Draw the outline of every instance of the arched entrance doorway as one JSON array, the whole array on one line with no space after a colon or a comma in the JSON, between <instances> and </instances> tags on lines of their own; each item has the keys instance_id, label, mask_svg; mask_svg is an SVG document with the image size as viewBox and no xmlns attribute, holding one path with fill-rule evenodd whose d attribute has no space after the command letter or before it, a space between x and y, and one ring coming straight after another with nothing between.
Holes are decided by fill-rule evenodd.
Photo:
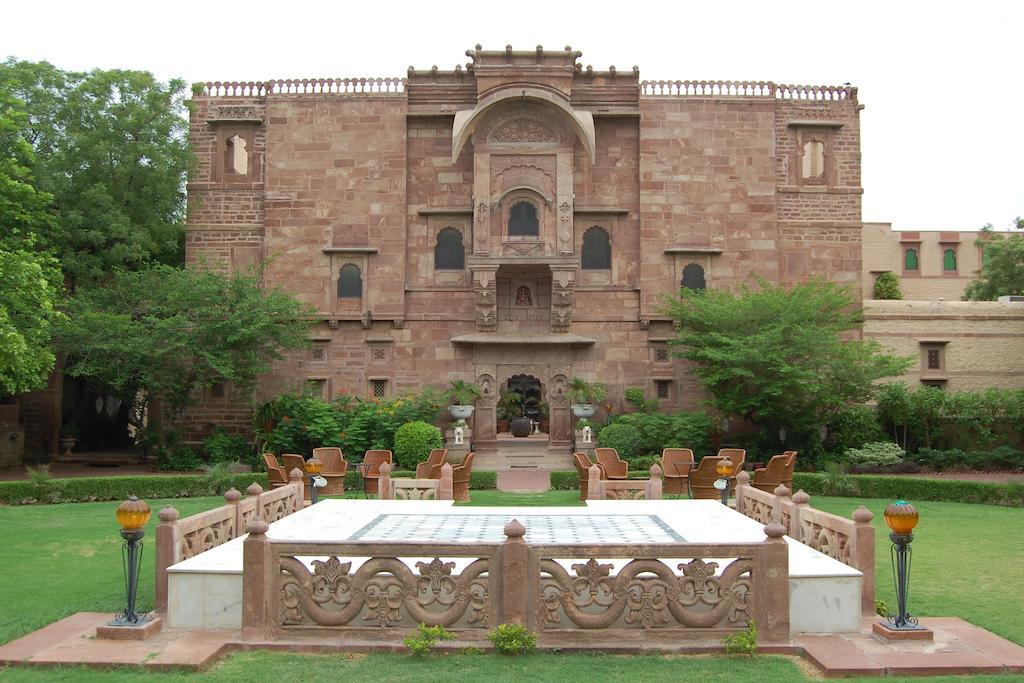
<instances>
[{"instance_id":1,"label":"arched entrance doorway","mask_svg":"<svg viewBox=\"0 0 1024 683\"><path fill-rule=\"evenodd\" d=\"M517 393L521 398L520 404L524 415L539 423L539 431L546 434L548 425L549 408L543 397L543 385L539 379L532 375L526 374L514 374L506 381L506 390Z\"/></svg>"}]
</instances>

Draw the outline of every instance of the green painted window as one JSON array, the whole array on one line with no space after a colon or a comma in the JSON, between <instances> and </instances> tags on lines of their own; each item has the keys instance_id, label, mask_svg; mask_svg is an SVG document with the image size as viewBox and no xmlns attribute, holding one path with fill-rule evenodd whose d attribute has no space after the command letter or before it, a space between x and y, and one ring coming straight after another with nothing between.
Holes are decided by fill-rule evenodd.
<instances>
[{"instance_id":1,"label":"green painted window","mask_svg":"<svg viewBox=\"0 0 1024 683\"><path fill-rule=\"evenodd\" d=\"M944 271L957 271L957 257L955 249L949 248L951 249L945 249L943 255L943 267Z\"/></svg>"},{"instance_id":2,"label":"green painted window","mask_svg":"<svg viewBox=\"0 0 1024 683\"><path fill-rule=\"evenodd\" d=\"M904 270L909 271L915 271L919 269L918 260L918 254L916 249L912 248L907 248L904 253Z\"/></svg>"}]
</instances>

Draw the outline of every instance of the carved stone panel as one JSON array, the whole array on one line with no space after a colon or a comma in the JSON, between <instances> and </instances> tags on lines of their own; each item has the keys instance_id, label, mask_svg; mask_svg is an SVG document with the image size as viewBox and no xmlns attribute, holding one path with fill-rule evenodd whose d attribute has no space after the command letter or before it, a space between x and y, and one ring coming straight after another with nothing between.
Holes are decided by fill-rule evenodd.
<instances>
[{"instance_id":1,"label":"carved stone panel","mask_svg":"<svg viewBox=\"0 0 1024 683\"><path fill-rule=\"evenodd\" d=\"M575 269L552 269L552 278L551 328L553 332L564 333L570 331L572 321L576 273Z\"/></svg>"},{"instance_id":2,"label":"carved stone panel","mask_svg":"<svg viewBox=\"0 0 1024 683\"><path fill-rule=\"evenodd\" d=\"M496 268L482 268L473 270L473 279L475 314L478 331L495 331L497 327L497 305Z\"/></svg>"}]
</instances>

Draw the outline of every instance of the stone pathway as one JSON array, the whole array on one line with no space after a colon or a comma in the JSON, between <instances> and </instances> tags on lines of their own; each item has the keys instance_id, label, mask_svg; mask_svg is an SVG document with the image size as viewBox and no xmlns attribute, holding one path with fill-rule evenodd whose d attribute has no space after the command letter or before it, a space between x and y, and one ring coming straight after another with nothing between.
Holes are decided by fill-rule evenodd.
<instances>
[{"instance_id":1,"label":"stone pathway","mask_svg":"<svg viewBox=\"0 0 1024 683\"><path fill-rule=\"evenodd\" d=\"M502 491L511 492L542 492L550 489L550 471L545 469L509 469L497 471L497 488Z\"/></svg>"},{"instance_id":2,"label":"stone pathway","mask_svg":"<svg viewBox=\"0 0 1024 683\"><path fill-rule=\"evenodd\" d=\"M328 639L257 643L241 641L239 631L199 631L164 629L146 640L107 640L96 637L96 627L112 619L109 613L78 613L0 647L0 665L59 665L80 664L99 667L132 665L148 669L184 668L198 672L232 651L257 648L324 654L332 652L383 651L405 651L395 640ZM951 617L923 617L922 624L934 631L934 642L885 643L871 635L871 626L878 618L864 618L860 634L836 635L803 635L794 637L792 643L761 648L763 653L803 656L826 677L904 675L961 675L979 673L1024 673L1024 648L963 620ZM721 641L696 639L667 646L667 651L683 654L721 653ZM631 653L649 650L642 642L630 639L620 645L605 648L608 652ZM489 650L489 644L484 641L444 643L453 653L468 643ZM594 645L561 645L560 650L594 650Z\"/></svg>"}]
</instances>

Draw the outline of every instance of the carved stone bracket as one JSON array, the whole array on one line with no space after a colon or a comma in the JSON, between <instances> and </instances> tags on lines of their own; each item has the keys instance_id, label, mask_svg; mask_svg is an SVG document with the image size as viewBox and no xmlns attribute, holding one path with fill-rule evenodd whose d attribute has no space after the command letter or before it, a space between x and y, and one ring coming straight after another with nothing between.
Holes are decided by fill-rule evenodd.
<instances>
[{"instance_id":1,"label":"carved stone bracket","mask_svg":"<svg viewBox=\"0 0 1024 683\"><path fill-rule=\"evenodd\" d=\"M574 269L556 270L552 269L552 278L551 328L553 332L565 333L570 331L572 321L576 273Z\"/></svg>"},{"instance_id":2,"label":"carved stone bracket","mask_svg":"<svg viewBox=\"0 0 1024 683\"><path fill-rule=\"evenodd\" d=\"M473 280L475 311L475 316L477 324L477 330L483 332L491 332L497 330L497 309L496 268L473 269Z\"/></svg>"},{"instance_id":3,"label":"carved stone bracket","mask_svg":"<svg viewBox=\"0 0 1024 683\"><path fill-rule=\"evenodd\" d=\"M573 245L573 226L574 214L572 196L561 196L558 200L558 223L557 232L558 250L560 254L572 254L574 250Z\"/></svg>"}]
</instances>

